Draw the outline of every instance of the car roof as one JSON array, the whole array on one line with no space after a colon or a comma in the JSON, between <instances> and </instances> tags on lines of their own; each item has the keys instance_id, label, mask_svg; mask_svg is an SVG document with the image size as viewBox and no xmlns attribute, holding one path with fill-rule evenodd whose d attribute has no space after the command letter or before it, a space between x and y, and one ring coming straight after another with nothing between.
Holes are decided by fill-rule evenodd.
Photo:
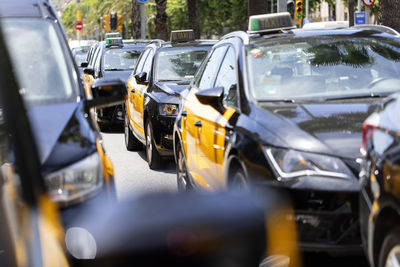
<instances>
[{"instance_id":1,"label":"car roof","mask_svg":"<svg viewBox=\"0 0 400 267\"><path fill-rule=\"evenodd\" d=\"M311 38L315 39L324 38L358 38L375 37L396 39L400 40L399 36L393 34L389 34L382 31L370 29L345 28L343 29L296 29L280 33L264 35L254 34L249 35L249 42L255 44L267 42L271 40L278 39L282 39Z\"/></svg>"},{"instance_id":2,"label":"car roof","mask_svg":"<svg viewBox=\"0 0 400 267\"><path fill-rule=\"evenodd\" d=\"M54 9L48 0L1 0L0 9L0 17L27 17L46 18L44 17L53 18L57 18L57 16Z\"/></svg>"},{"instance_id":3,"label":"car roof","mask_svg":"<svg viewBox=\"0 0 400 267\"><path fill-rule=\"evenodd\" d=\"M218 41L216 40L194 40L196 41L183 42L179 42L175 43L167 42L161 43L161 48L165 48L184 47L195 47L208 46L212 46Z\"/></svg>"}]
</instances>

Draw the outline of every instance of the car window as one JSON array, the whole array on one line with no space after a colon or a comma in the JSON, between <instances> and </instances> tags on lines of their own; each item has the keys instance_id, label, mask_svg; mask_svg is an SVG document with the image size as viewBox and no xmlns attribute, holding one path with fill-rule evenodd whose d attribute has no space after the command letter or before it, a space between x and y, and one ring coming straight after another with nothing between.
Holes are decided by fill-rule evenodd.
<instances>
[{"instance_id":1,"label":"car window","mask_svg":"<svg viewBox=\"0 0 400 267\"><path fill-rule=\"evenodd\" d=\"M105 71L110 70L133 70L136 65L138 59L141 51L137 51L133 49L107 49L104 54L104 69Z\"/></svg>"},{"instance_id":2,"label":"car window","mask_svg":"<svg viewBox=\"0 0 400 267\"><path fill-rule=\"evenodd\" d=\"M60 36L56 25L53 21L40 19L5 18L1 20L7 42L8 48L17 77L20 83L20 91L25 101L30 105L70 101L75 101L77 96L77 89L73 85L70 71L72 62L68 62L60 40Z\"/></svg>"},{"instance_id":3,"label":"car window","mask_svg":"<svg viewBox=\"0 0 400 267\"><path fill-rule=\"evenodd\" d=\"M138 73L142 72L143 66L151 49L146 49L148 50L145 50L140 58L135 71L135 74Z\"/></svg>"},{"instance_id":4,"label":"car window","mask_svg":"<svg viewBox=\"0 0 400 267\"><path fill-rule=\"evenodd\" d=\"M158 81L170 81L193 80L194 75L204 59L210 47L203 47L172 48L164 49L156 55L155 79Z\"/></svg>"},{"instance_id":5,"label":"car window","mask_svg":"<svg viewBox=\"0 0 400 267\"><path fill-rule=\"evenodd\" d=\"M153 58L154 53L153 50L150 50L149 54L144 64L143 69L142 71L147 73L147 80L149 80L149 77L151 70Z\"/></svg>"},{"instance_id":6,"label":"car window","mask_svg":"<svg viewBox=\"0 0 400 267\"><path fill-rule=\"evenodd\" d=\"M87 57L88 52L87 51L83 51L81 50L79 51L75 51L74 54L74 59L78 67L79 66L80 66L82 62L85 62Z\"/></svg>"},{"instance_id":7,"label":"car window","mask_svg":"<svg viewBox=\"0 0 400 267\"><path fill-rule=\"evenodd\" d=\"M359 97L368 97L372 95L380 95L384 96L400 90L400 64L399 60L400 50L400 41L396 38L358 37L351 38L345 37L324 37L310 38L276 42L264 42L247 48L247 57L250 86L253 96L261 101L288 99L331 99Z\"/></svg>"},{"instance_id":8,"label":"car window","mask_svg":"<svg viewBox=\"0 0 400 267\"><path fill-rule=\"evenodd\" d=\"M230 106L237 106L237 75L236 60L234 48L229 47L219 70L214 87L224 87L224 92L223 103Z\"/></svg>"},{"instance_id":9,"label":"car window","mask_svg":"<svg viewBox=\"0 0 400 267\"><path fill-rule=\"evenodd\" d=\"M102 49L100 48L99 47L99 51L97 56L95 60L94 66L93 66L95 74L95 75L99 75L99 74L101 70L101 63L102 53Z\"/></svg>"},{"instance_id":10,"label":"car window","mask_svg":"<svg viewBox=\"0 0 400 267\"><path fill-rule=\"evenodd\" d=\"M212 52L212 53L208 60L202 73L199 82L198 88L201 89L208 89L213 87L214 80L219 68L221 60L226 50L226 46L222 46L217 48Z\"/></svg>"}]
</instances>

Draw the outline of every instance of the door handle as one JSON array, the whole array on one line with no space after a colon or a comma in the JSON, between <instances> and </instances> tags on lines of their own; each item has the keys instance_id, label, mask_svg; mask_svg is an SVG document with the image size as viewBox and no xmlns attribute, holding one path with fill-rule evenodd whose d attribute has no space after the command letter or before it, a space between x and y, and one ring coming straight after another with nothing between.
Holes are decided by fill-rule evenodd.
<instances>
[{"instance_id":1,"label":"door handle","mask_svg":"<svg viewBox=\"0 0 400 267\"><path fill-rule=\"evenodd\" d=\"M135 89L133 89L129 92L134 93L135 93Z\"/></svg>"},{"instance_id":2,"label":"door handle","mask_svg":"<svg viewBox=\"0 0 400 267\"><path fill-rule=\"evenodd\" d=\"M182 111L181 115L182 117L186 117L187 116L187 112L186 111Z\"/></svg>"},{"instance_id":3,"label":"door handle","mask_svg":"<svg viewBox=\"0 0 400 267\"><path fill-rule=\"evenodd\" d=\"M194 126L198 127L202 127L202 122L200 121L198 121L194 123Z\"/></svg>"}]
</instances>

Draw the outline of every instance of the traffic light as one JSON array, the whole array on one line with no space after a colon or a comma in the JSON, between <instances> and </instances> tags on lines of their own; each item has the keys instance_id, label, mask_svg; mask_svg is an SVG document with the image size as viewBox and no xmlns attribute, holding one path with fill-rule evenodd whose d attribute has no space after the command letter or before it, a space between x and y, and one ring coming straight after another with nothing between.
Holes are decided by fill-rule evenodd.
<instances>
[{"instance_id":1,"label":"traffic light","mask_svg":"<svg viewBox=\"0 0 400 267\"><path fill-rule=\"evenodd\" d=\"M110 15L104 15L103 18L103 28L106 32L110 32L111 30L110 19Z\"/></svg>"},{"instance_id":2,"label":"traffic light","mask_svg":"<svg viewBox=\"0 0 400 267\"><path fill-rule=\"evenodd\" d=\"M117 24L116 31L121 31L123 27L122 25L123 23L122 24L123 20L123 17L121 15L117 15Z\"/></svg>"},{"instance_id":3,"label":"traffic light","mask_svg":"<svg viewBox=\"0 0 400 267\"><path fill-rule=\"evenodd\" d=\"M118 21L117 13L115 12L114 12L110 14L110 26L112 31L115 31L117 27Z\"/></svg>"},{"instance_id":4,"label":"traffic light","mask_svg":"<svg viewBox=\"0 0 400 267\"><path fill-rule=\"evenodd\" d=\"M303 18L303 0L296 0L295 5L295 15L296 25L300 25L301 26Z\"/></svg>"}]
</instances>

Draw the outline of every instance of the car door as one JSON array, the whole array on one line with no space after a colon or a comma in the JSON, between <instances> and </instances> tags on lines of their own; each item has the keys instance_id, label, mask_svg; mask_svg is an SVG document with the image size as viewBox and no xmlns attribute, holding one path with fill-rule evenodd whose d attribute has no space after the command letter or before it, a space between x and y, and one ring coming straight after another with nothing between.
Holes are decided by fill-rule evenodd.
<instances>
[{"instance_id":1,"label":"car door","mask_svg":"<svg viewBox=\"0 0 400 267\"><path fill-rule=\"evenodd\" d=\"M95 79L94 75L84 74L84 85L85 93L86 97L90 99L91 98L93 97L91 89L91 85L92 85ZM101 52L101 47L98 47L94 53L94 55L89 63L88 68L96 69L95 68L96 64L98 65L100 64Z\"/></svg>"},{"instance_id":2,"label":"car door","mask_svg":"<svg viewBox=\"0 0 400 267\"><path fill-rule=\"evenodd\" d=\"M215 169L212 175L216 180L217 186L221 188L225 187L226 183L224 179L225 175L224 167L225 152L227 139L230 134L227 132L232 130L229 122L232 117L238 110L238 78L236 54L233 46L229 46L220 68L215 82L214 87L224 87L223 102L225 109L224 113L219 115L213 126L213 135L214 143L211 149L212 153L215 157ZM212 134L210 130L209 134Z\"/></svg>"},{"instance_id":3,"label":"car door","mask_svg":"<svg viewBox=\"0 0 400 267\"><path fill-rule=\"evenodd\" d=\"M141 136L144 140L144 134L143 111L143 107L144 95L147 89L147 85L142 84L138 84L134 78L131 85L132 88L129 93L130 93L131 106L130 107L131 121L133 124L133 129L137 135ZM150 78L150 74L154 53L153 49L150 48L144 52L143 57L144 58L143 65L138 66L136 73L145 72L147 73L146 83L148 83Z\"/></svg>"},{"instance_id":4,"label":"car door","mask_svg":"<svg viewBox=\"0 0 400 267\"><path fill-rule=\"evenodd\" d=\"M210 106L204 105L199 102L195 94L200 90L212 88L220 65L227 48L226 46L221 46L214 49L210 54L203 68L199 73L199 77L190 91L186 99L185 108L187 115L184 126L186 134L186 157L189 173L196 183L207 190L211 190L215 187L214 182L210 175L215 174L215 157L210 149L213 145L214 140L211 138L213 130L212 126L220 114Z\"/></svg>"}]
</instances>

